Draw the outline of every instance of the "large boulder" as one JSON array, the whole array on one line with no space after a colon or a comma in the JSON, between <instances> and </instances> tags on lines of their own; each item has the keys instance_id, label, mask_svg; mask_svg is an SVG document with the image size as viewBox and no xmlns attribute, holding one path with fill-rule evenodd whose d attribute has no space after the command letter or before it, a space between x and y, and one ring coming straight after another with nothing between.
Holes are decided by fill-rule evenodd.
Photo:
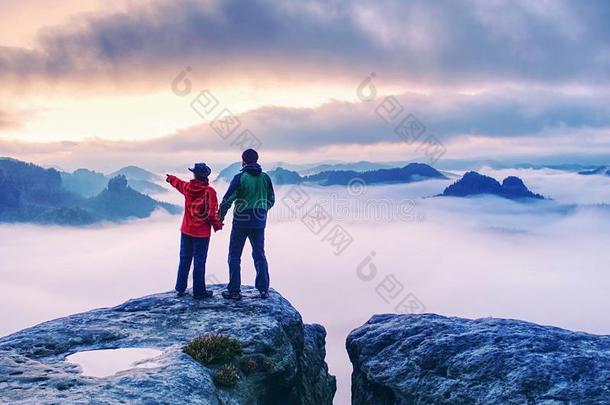
<instances>
[{"instance_id":1,"label":"large boulder","mask_svg":"<svg viewBox=\"0 0 610 405\"><path fill-rule=\"evenodd\" d=\"M352 400L353 404L538 404L595 404L610 403L610 336L599 336L515 320L488 318L474 320L444 317L432 314L414 315L388 315L375 315L366 324L351 332L347 340L347 348L353 366L352 383Z\"/></svg>"},{"instance_id":2,"label":"large boulder","mask_svg":"<svg viewBox=\"0 0 610 405\"><path fill-rule=\"evenodd\" d=\"M331 404L335 390L335 378L329 374L325 360L325 329L318 325L304 325L300 315L289 302L272 290L268 299L246 298L240 302L228 301L220 297L220 287L214 286L215 298L199 302L188 296L177 298L174 293L164 293L131 300L114 308L99 309L47 322L0 339L0 403L73 404L103 404L126 403L167 404L171 403L202 404ZM183 347L197 337L217 333L240 341L242 346L241 360L255 361L266 366L247 373L237 366L239 380L234 388L221 388L212 379L219 366L201 364L183 351ZM161 350L163 354L155 361L159 367L130 369L105 378L85 377L78 366L65 361L66 356L77 352L113 348L149 348ZM254 296L254 290L246 288L244 293Z\"/></svg>"}]
</instances>

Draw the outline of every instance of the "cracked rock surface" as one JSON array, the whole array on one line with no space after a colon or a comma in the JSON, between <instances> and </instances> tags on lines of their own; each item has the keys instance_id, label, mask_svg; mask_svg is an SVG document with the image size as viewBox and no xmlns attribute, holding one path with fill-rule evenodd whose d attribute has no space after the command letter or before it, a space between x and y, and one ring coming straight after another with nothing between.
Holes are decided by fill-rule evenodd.
<instances>
[{"instance_id":1,"label":"cracked rock surface","mask_svg":"<svg viewBox=\"0 0 610 405\"><path fill-rule=\"evenodd\" d=\"M325 329L319 325L304 325L300 315L278 292L271 291L268 299L245 298L238 302L224 300L220 295L221 286L211 286L215 298L202 301L193 300L190 296L176 297L174 293L163 293L130 300L116 307L99 309L46 322L0 339L0 403L75 404L162 403L217 404L331 404L336 388L335 378L329 374L325 359ZM243 359L265 359L266 368L245 374L240 371L239 382L235 388L217 388L212 381L214 368L205 366L181 351L182 347L196 337L211 333L223 334L239 340L243 346ZM65 357L73 353L90 350L139 347L163 350L162 356L154 361L161 367L126 370L109 377L99 378L82 376L78 366L65 361ZM255 296L255 289L243 288L245 296Z\"/></svg>"},{"instance_id":2,"label":"cracked rock surface","mask_svg":"<svg viewBox=\"0 0 610 405\"><path fill-rule=\"evenodd\" d=\"M347 347L353 367L352 382L352 401L353 405L368 404L554 404L610 404L610 337L578 332L516 320L487 318L473 320L429 314L415 315L374 315L366 324L351 332L347 339Z\"/></svg>"}]
</instances>

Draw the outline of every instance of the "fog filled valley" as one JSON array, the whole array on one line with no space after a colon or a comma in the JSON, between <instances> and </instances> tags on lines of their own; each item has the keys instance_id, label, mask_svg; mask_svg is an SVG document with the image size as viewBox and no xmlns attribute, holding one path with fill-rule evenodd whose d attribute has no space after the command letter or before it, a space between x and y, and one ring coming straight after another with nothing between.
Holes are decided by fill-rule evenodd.
<instances>
[{"instance_id":1,"label":"fog filled valley","mask_svg":"<svg viewBox=\"0 0 610 405\"><path fill-rule=\"evenodd\" d=\"M0 1L0 278L0 404L379 405L433 405L610 404L610 1L406 0L185 0L59 0Z\"/></svg>"},{"instance_id":2,"label":"fog filled valley","mask_svg":"<svg viewBox=\"0 0 610 405\"><path fill-rule=\"evenodd\" d=\"M406 184L331 186L302 185L295 189L293 185L276 186L276 205L271 212L266 237L271 284L299 310L306 322L323 324L327 331L327 362L338 379L337 400L348 400L351 367L344 346L347 333L377 313L419 311L470 318L487 317L513 318L600 334L610 334L610 306L606 295L610 287L610 275L604 265L610 261L610 206L610 176L583 176L576 173L547 169L483 169L479 171L500 180L512 174L522 178L530 190L549 198L525 203L487 195L469 198L435 197L458 178L434 179ZM43 226L27 224L0 224L0 268L2 279L0 301L3 311L0 334L4 335L52 318L100 307L116 305L128 299L173 289L177 265L181 217L157 208L150 218L78 227ZM228 282L226 258L230 226L212 236L207 264L207 282ZM327 227L316 234L300 218L317 203L330 215ZM338 254L324 234L338 224L354 241ZM254 284L254 271L247 246L242 260L244 284ZM150 197L181 206L183 197L170 189ZM307 195L305 206L294 208L294 191ZM213 183L221 197L228 186L225 181Z\"/></svg>"}]
</instances>

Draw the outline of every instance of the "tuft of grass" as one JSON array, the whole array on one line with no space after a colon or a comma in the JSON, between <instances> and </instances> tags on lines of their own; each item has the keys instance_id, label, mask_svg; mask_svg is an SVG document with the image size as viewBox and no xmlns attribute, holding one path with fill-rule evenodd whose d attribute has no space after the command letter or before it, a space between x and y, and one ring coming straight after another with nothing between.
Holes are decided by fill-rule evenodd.
<instances>
[{"instance_id":1,"label":"tuft of grass","mask_svg":"<svg viewBox=\"0 0 610 405\"><path fill-rule=\"evenodd\" d=\"M230 362L236 357L242 355L242 346L241 342L230 337L218 334L209 334L197 338L189 343L183 348L183 352L189 355L198 361L205 365L221 364Z\"/></svg>"},{"instance_id":2,"label":"tuft of grass","mask_svg":"<svg viewBox=\"0 0 610 405\"><path fill-rule=\"evenodd\" d=\"M213 376L213 381L216 386L221 387L232 388L236 386L239 380L239 374L238 370L235 366L226 364L222 366L216 370Z\"/></svg>"},{"instance_id":3,"label":"tuft of grass","mask_svg":"<svg viewBox=\"0 0 610 405\"><path fill-rule=\"evenodd\" d=\"M240 369L245 375L249 375L256 372L266 372L271 371L274 367L273 362L268 358L264 356L260 355L256 355L252 357L247 357L242 359L239 364Z\"/></svg>"}]
</instances>

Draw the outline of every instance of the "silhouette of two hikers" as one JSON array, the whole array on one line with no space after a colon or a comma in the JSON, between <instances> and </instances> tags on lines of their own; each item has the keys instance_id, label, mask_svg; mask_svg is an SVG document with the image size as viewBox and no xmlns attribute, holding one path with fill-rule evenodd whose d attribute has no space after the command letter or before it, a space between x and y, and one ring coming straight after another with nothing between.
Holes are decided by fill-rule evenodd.
<instances>
[{"instance_id":1,"label":"silhouette of two hikers","mask_svg":"<svg viewBox=\"0 0 610 405\"><path fill-rule=\"evenodd\" d=\"M194 259L193 278L193 298L198 299L212 298L212 291L206 290L205 279L205 267L212 228L215 232L222 229L225 216L234 203L234 209L228 256L229 272L229 283L221 295L226 299L241 300L241 258L246 240L250 241L256 274L255 286L258 290L261 298L267 298L270 281L264 243L267 212L274 205L275 197L271 179L262 169L258 162L258 153L251 148L242 152L242 169L232 180L219 207L216 192L209 184L209 176L212 170L204 163L196 163L190 170L193 174L193 179L187 182L168 174L166 181L185 196L185 209L181 229L180 259L175 289L179 297L185 295L191 263Z\"/></svg>"}]
</instances>

